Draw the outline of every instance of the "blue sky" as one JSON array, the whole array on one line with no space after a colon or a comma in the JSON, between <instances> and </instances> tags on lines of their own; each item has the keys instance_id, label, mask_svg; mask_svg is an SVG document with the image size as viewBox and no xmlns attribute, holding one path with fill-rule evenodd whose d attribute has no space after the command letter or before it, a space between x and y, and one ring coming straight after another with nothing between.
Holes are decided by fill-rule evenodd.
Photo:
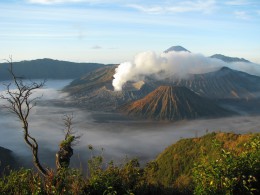
<instances>
[{"instance_id":1,"label":"blue sky","mask_svg":"<svg viewBox=\"0 0 260 195\"><path fill-rule=\"evenodd\" d=\"M169 47L175 45L181 45L194 53L201 53L207 56L219 53L230 56L242 57L260 64L260 0L254 0L140 0L36 0L0 0L0 59L6 59L11 54L15 61L43 58L49 58L82 62L119 63L130 60L139 52L150 50L160 53Z\"/></svg>"}]
</instances>

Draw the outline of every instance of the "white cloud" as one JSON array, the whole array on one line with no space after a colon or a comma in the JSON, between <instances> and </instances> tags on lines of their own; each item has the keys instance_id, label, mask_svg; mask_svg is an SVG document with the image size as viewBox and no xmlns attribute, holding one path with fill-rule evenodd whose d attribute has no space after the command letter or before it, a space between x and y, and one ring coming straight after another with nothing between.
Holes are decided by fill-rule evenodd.
<instances>
[{"instance_id":1,"label":"white cloud","mask_svg":"<svg viewBox=\"0 0 260 195\"><path fill-rule=\"evenodd\" d=\"M108 0L27 0L27 2L35 4L55 4L70 3L77 3L81 2L92 3L103 3L112 2Z\"/></svg>"},{"instance_id":2,"label":"white cloud","mask_svg":"<svg viewBox=\"0 0 260 195\"><path fill-rule=\"evenodd\" d=\"M82 0L27 0L27 2L37 4L52 4L61 3L74 2L78 2Z\"/></svg>"},{"instance_id":3,"label":"white cloud","mask_svg":"<svg viewBox=\"0 0 260 195\"><path fill-rule=\"evenodd\" d=\"M246 20L250 19L250 16L246 13L248 12L242 11L235 11L234 13L237 18L240 19Z\"/></svg>"},{"instance_id":4,"label":"white cloud","mask_svg":"<svg viewBox=\"0 0 260 195\"><path fill-rule=\"evenodd\" d=\"M213 11L215 9L216 5L216 1L214 0L207 0L201 1L203 0L199 0L195 1L183 1L175 5L163 4L161 5L147 6L136 4L130 4L127 6L138 10L143 12L152 13L175 13L194 12L198 12L209 13Z\"/></svg>"},{"instance_id":5,"label":"white cloud","mask_svg":"<svg viewBox=\"0 0 260 195\"><path fill-rule=\"evenodd\" d=\"M169 10L175 12L184 12L195 11L207 13L211 12L215 7L215 1L213 0L209 0L205 1L198 1L194 2L192 1L188 1L184 2L178 6L174 7L169 7Z\"/></svg>"},{"instance_id":6,"label":"white cloud","mask_svg":"<svg viewBox=\"0 0 260 195\"><path fill-rule=\"evenodd\" d=\"M155 14L165 12L165 8L160 6L151 6L147 7L142 5L133 4L129 4L129 5L126 6L132 8L133 8L140 11L148 13L152 13Z\"/></svg>"},{"instance_id":7,"label":"white cloud","mask_svg":"<svg viewBox=\"0 0 260 195\"><path fill-rule=\"evenodd\" d=\"M250 2L246 0L231 0L229 1L228 1L224 4L228 5L232 5L237 6L250 4Z\"/></svg>"}]
</instances>

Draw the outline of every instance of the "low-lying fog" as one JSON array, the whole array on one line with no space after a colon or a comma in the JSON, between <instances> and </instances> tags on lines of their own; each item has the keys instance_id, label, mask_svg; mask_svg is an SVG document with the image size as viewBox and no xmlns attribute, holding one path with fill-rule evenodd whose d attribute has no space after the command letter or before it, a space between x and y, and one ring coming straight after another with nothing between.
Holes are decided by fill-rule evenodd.
<instances>
[{"instance_id":1,"label":"low-lying fog","mask_svg":"<svg viewBox=\"0 0 260 195\"><path fill-rule=\"evenodd\" d=\"M73 113L74 117L73 129L81 136L79 143L74 148L74 152L72 166L84 166L90 155L88 148L90 144L96 149L96 154L101 154L101 148L104 148L103 155L108 160L115 160L121 163L126 156L130 158L137 157L144 163L154 158L168 146L182 138L189 138L203 135L207 132L217 131L243 133L252 132L259 132L260 126L260 116L254 116L234 117L218 119L203 120L183 121L175 123L165 122L150 122L130 121L122 119L114 120L118 117L114 114L95 113L70 107L55 107L51 102L46 104L46 101L56 99L66 98L66 94L57 91L70 82L69 80L61 81L48 81L47 85L44 89L37 91L37 95L43 94L44 104L40 103L31 111L30 122L30 130L32 135L38 140L40 148L40 157L41 161L49 166L54 166L55 158L55 154L58 150L58 144L64 138L63 125L62 119L64 115ZM28 165L32 161L30 150L24 142L22 135L23 134L21 126L17 118L13 115L0 109L0 146L10 149ZM108 116L109 120L103 120ZM3 93L2 85L0 89Z\"/></svg>"}]
</instances>

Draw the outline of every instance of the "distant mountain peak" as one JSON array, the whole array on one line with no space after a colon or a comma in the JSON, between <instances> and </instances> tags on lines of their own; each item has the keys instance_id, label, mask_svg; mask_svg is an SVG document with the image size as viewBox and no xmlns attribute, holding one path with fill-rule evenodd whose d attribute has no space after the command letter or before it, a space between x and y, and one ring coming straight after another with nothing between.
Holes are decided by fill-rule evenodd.
<instances>
[{"instance_id":1,"label":"distant mountain peak","mask_svg":"<svg viewBox=\"0 0 260 195\"><path fill-rule=\"evenodd\" d=\"M172 51L179 52L184 51L185 52L189 52L190 54L190 51L181 46L173 46L164 51L164 53L167 53Z\"/></svg>"},{"instance_id":2,"label":"distant mountain peak","mask_svg":"<svg viewBox=\"0 0 260 195\"><path fill-rule=\"evenodd\" d=\"M225 66L221 68L220 71L234 71L232 69Z\"/></svg>"},{"instance_id":3,"label":"distant mountain peak","mask_svg":"<svg viewBox=\"0 0 260 195\"><path fill-rule=\"evenodd\" d=\"M221 54L215 54L211 56L210 57L210 58L214 58L219 59L223 61L228 63L235 62L244 62L249 63L251 62L243 58L233 57L226 56Z\"/></svg>"}]
</instances>

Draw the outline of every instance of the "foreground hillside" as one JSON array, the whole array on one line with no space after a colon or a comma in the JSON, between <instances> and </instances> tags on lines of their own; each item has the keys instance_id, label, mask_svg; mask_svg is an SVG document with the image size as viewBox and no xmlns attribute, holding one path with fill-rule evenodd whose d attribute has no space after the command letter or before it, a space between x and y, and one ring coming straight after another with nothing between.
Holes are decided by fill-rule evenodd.
<instances>
[{"instance_id":1,"label":"foreground hillside","mask_svg":"<svg viewBox=\"0 0 260 195\"><path fill-rule=\"evenodd\" d=\"M159 166L153 173L153 177L152 179L154 182L158 182L166 186L173 185L183 185L187 182L192 181L192 169L195 163L203 162L206 158L207 161L213 160L214 161L220 158L222 149L229 151L237 155L243 153L246 149L245 144L250 143L251 139L257 138L258 142L260 141L260 134L245 134L243 135L231 133L211 133L199 138L187 139L183 139L165 149L162 153L158 155L158 156L154 162ZM260 163L260 156L258 156L258 163Z\"/></svg>"},{"instance_id":2,"label":"foreground hillside","mask_svg":"<svg viewBox=\"0 0 260 195\"><path fill-rule=\"evenodd\" d=\"M258 194L260 185L259 181L260 177L260 133L243 135L230 133L211 133L199 138L183 139L165 149L155 160L150 162L145 167L141 168L137 159L129 160L120 165L116 165L112 162L108 163L103 161L103 156L93 156L88 163L88 174L84 176L76 169L68 169L55 173L53 170L48 177L42 178L31 170L22 169L18 171L14 171L0 179L0 194L104 194L145 194L149 195L166 194Z\"/></svg>"}]
</instances>

